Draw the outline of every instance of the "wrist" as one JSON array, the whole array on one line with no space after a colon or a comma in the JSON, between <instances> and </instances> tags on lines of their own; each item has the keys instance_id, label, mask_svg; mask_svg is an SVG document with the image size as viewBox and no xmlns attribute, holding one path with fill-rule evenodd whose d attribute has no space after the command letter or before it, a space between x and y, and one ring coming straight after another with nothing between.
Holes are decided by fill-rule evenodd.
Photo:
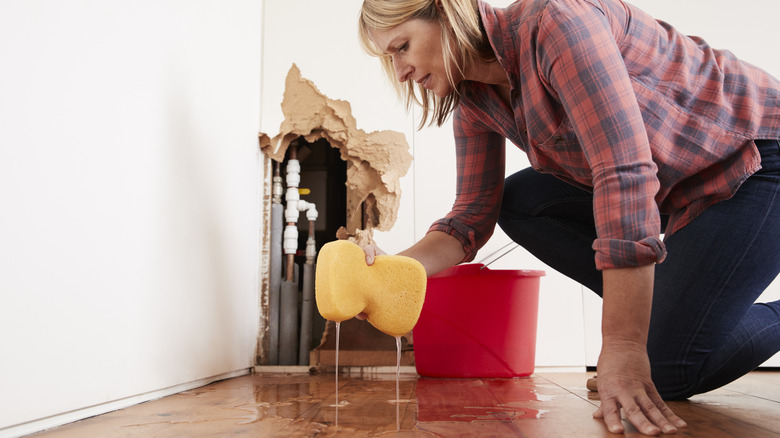
<instances>
[{"instance_id":1,"label":"wrist","mask_svg":"<svg viewBox=\"0 0 780 438\"><path fill-rule=\"evenodd\" d=\"M604 342L611 340L618 342L632 342L646 345L652 304L652 294L654 266L650 265L634 268L613 269L603 271L604 282L602 328L602 338Z\"/></svg>"},{"instance_id":2,"label":"wrist","mask_svg":"<svg viewBox=\"0 0 780 438\"><path fill-rule=\"evenodd\" d=\"M635 351L641 350L646 352L646 342L630 337L619 335L613 336L602 336L602 350Z\"/></svg>"}]
</instances>

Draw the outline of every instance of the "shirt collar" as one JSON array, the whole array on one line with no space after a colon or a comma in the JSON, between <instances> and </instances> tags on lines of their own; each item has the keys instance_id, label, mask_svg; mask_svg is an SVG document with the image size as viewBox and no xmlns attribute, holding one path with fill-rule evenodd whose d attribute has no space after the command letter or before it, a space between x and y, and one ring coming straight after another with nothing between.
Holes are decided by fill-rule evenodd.
<instances>
[{"instance_id":1,"label":"shirt collar","mask_svg":"<svg viewBox=\"0 0 780 438\"><path fill-rule=\"evenodd\" d=\"M514 41L520 37L517 33L508 32L505 34L504 29L512 28L509 23L520 8L520 1L516 2L504 9L500 8L495 8L482 0L477 0L481 19L483 25L490 44L493 49L499 63L507 73L511 83L518 77L518 73L517 50L513 50L509 45L514 43L514 47L520 47Z\"/></svg>"}]
</instances>

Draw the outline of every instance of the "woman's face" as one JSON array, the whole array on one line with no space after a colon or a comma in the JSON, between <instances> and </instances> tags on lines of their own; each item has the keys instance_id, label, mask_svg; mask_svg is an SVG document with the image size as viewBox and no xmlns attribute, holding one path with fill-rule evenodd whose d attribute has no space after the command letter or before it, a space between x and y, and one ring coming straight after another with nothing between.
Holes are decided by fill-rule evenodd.
<instances>
[{"instance_id":1,"label":"woman's face","mask_svg":"<svg viewBox=\"0 0 780 438\"><path fill-rule=\"evenodd\" d=\"M393 28L386 30L379 30L371 32L372 41L386 54L391 56L397 80L403 82L412 79L434 93L438 97L443 98L452 92L453 88L447 78L441 42L441 27L438 21L428 21L420 19L411 19ZM459 83L462 78L457 77L457 68L452 68L455 84Z\"/></svg>"}]
</instances>

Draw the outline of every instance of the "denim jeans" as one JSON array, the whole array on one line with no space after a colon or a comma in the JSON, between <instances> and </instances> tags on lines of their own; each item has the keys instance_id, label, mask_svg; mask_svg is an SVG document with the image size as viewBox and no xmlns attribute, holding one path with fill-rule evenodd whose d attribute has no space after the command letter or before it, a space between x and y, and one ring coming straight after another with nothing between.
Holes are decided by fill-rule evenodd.
<instances>
[{"instance_id":1,"label":"denim jeans","mask_svg":"<svg viewBox=\"0 0 780 438\"><path fill-rule=\"evenodd\" d=\"M732 198L716 203L686 226L665 239L667 259L656 266L653 302L647 349L651 363L653 380L662 396L667 399L681 399L725 385L752 370L780 350L780 301L769 303L754 303L780 271L780 141L756 141L762 158L762 169L747 179ZM592 207L592 193L566 183L552 176L525 169L506 179L499 224L506 234L545 263L600 295L602 290L601 272L596 269L592 244L596 236Z\"/></svg>"}]
</instances>

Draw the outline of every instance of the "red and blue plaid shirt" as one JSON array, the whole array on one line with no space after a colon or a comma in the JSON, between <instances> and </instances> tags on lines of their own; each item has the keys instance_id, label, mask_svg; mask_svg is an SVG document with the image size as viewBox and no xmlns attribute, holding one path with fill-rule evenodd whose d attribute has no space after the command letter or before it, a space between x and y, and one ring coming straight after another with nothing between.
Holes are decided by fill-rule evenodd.
<instances>
[{"instance_id":1,"label":"red and blue plaid shirt","mask_svg":"<svg viewBox=\"0 0 780 438\"><path fill-rule=\"evenodd\" d=\"M479 1L482 22L501 66L505 69L512 88L510 109L491 86L471 81L461 88L462 99L453 119L457 153L457 197L452 211L429 228L450 234L462 242L468 262L492 234L501 205L504 174L505 138L523 150L534 168L593 191L597 237L593 245L598 269L635 266L663 261L666 249L660 238L660 213L669 214L666 236L683 227L712 204L732 196L744 180L760 168L760 157L753 140L780 138L780 82L762 70L737 59L732 53L713 49L698 37L688 37L621 0L521 0L502 10Z\"/></svg>"}]
</instances>

